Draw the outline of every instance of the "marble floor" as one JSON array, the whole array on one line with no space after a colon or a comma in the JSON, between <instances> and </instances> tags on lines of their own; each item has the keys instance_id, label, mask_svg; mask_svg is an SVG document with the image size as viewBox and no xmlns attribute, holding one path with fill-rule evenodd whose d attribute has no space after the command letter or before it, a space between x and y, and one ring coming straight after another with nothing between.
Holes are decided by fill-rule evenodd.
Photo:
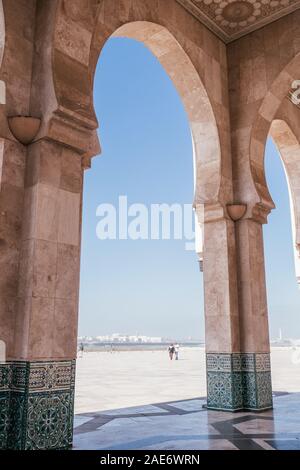
<instances>
[{"instance_id":1,"label":"marble floor","mask_svg":"<svg viewBox=\"0 0 300 470\"><path fill-rule=\"evenodd\" d=\"M187 348L181 347L179 361L170 361L167 351L138 351L116 352L112 354L107 352L89 352L78 358L76 366L75 409L75 414L83 414L96 411L100 412L111 409L118 409L158 402L166 402L183 400L206 395L206 360L204 348ZM272 348L271 353L272 377L272 387L274 391L300 392L300 348Z\"/></svg>"},{"instance_id":2,"label":"marble floor","mask_svg":"<svg viewBox=\"0 0 300 470\"><path fill-rule=\"evenodd\" d=\"M75 415L74 432L74 449L119 450L202 450L218 449L227 450L259 450L263 449L272 450L300 450L300 393L275 392L274 397L274 410L258 413L249 412L235 413L208 411L204 408L205 398L198 398L162 403L96 412L86 412Z\"/></svg>"}]
</instances>

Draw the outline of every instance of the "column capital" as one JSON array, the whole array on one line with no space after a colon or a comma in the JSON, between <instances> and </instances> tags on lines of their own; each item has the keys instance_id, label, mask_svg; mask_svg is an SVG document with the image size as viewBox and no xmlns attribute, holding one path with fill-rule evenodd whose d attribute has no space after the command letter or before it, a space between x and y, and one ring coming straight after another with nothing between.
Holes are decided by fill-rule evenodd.
<instances>
[{"instance_id":1,"label":"column capital","mask_svg":"<svg viewBox=\"0 0 300 470\"><path fill-rule=\"evenodd\" d=\"M59 106L56 111L53 112L48 122L49 123L42 124L41 129L36 139L44 138L74 149L76 151L86 157L88 154L90 158L96 155L101 151L96 130L98 127L98 122L82 115L74 112L63 107Z\"/></svg>"},{"instance_id":2,"label":"column capital","mask_svg":"<svg viewBox=\"0 0 300 470\"><path fill-rule=\"evenodd\" d=\"M101 153L101 149L97 133L98 124L97 120L66 108L62 106L58 106L56 110L47 115L41 116L32 116L33 119L40 118L40 126L33 139L29 142L22 145L30 145L42 140L46 140L59 145L72 149L82 156L82 165L84 169L91 167L91 158ZM20 143L20 139L16 138L16 133L12 133L9 123L8 117L4 113L0 128L0 134L2 138L11 141ZM30 116L24 116L24 119L28 118Z\"/></svg>"},{"instance_id":3,"label":"column capital","mask_svg":"<svg viewBox=\"0 0 300 470\"><path fill-rule=\"evenodd\" d=\"M270 213L272 208L262 203L247 204L242 202L231 202L225 203L215 202L217 203L203 204L197 204L194 206L198 219L202 223L216 222L223 219L227 219L236 222L246 219L250 219L261 224L266 224L268 216Z\"/></svg>"},{"instance_id":4,"label":"column capital","mask_svg":"<svg viewBox=\"0 0 300 470\"><path fill-rule=\"evenodd\" d=\"M254 221L261 224L267 224L268 220L268 216L271 212L272 208L262 203L257 203L250 207L251 211L248 217L247 216L244 218L250 218Z\"/></svg>"},{"instance_id":5,"label":"column capital","mask_svg":"<svg viewBox=\"0 0 300 470\"><path fill-rule=\"evenodd\" d=\"M98 124L97 120L70 110L62 106L59 106L46 123L42 122L41 128L35 140L45 139L52 142L72 149L82 156L82 168L86 169L91 167L91 159L101 153L101 148L97 132Z\"/></svg>"}]
</instances>

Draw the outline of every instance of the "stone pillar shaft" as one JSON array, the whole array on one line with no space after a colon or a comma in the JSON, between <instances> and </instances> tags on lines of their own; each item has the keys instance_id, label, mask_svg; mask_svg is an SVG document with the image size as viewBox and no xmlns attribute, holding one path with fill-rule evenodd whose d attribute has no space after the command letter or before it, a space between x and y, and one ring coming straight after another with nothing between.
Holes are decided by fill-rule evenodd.
<instances>
[{"instance_id":1,"label":"stone pillar shaft","mask_svg":"<svg viewBox=\"0 0 300 470\"><path fill-rule=\"evenodd\" d=\"M256 410L272 408L272 391L268 316L265 271L262 219L251 219L245 218L236 222L236 234L238 250L238 276L240 328L242 366L244 385L244 407Z\"/></svg>"},{"instance_id":2,"label":"stone pillar shaft","mask_svg":"<svg viewBox=\"0 0 300 470\"><path fill-rule=\"evenodd\" d=\"M0 388L5 389L7 399L3 415L5 425L0 424L6 430L1 439L2 448L34 449L69 448L72 442L72 433L75 361L77 346L77 323L80 259L81 213L82 177L81 156L68 148L45 140L41 140L29 146L27 152L23 213L23 221L20 246L17 303L13 341L14 347L10 350L9 361L0 367Z\"/></svg>"},{"instance_id":3,"label":"stone pillar shaft","mask_svg":"<svg viewBox=\"0 0 300 470\"><path fill-rule=\"evenodd\" d=\"M239 299L240 322L241 342L241 350L245 352L266 353L270 353L266 286L264 257L263 234L262 225L260 222L250 219L242 219L236 222L236 234L238 249L238 277Z\"/></svg>"},{"instance_id":4,"label":"stone pillar shaft","mask_svg":"<svg viewBox=\"0 0 300 470\"><path fill-rule=\"evenodd\" d=\"M24 182L26 155L26 150L23 145L16 142L12 142L6 139L0 139L0 263L1 267L0 274L0 319L1 331L0 340L5 343L6 351L6 357L11 358L13 354L14 342L13 334L15 318L17 307L19 259L21 244L21 235L23 211L24 187Z\"/></svg>"},{"instance_id":5,"label":"stone pillar shaft","mask_svg":"<svg viewBox=\"0 0 300 470\"><path fill-rule=\"evenodd\" d=\"M267 310L263 252L262 227L259 222L247 218L234 222L225 216L221 216L222 209L206 211L204 218L204 282L207 368L207 405L209 409L232 411L247 409L255 410L272 408L272 397Z\"/></svg>"}]
</instances>

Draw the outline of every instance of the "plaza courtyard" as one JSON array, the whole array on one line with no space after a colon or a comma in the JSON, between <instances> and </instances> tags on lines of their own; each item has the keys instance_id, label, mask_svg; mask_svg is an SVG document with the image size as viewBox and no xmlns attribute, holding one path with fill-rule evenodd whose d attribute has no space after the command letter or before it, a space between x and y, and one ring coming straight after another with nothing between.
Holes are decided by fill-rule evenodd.
<instances>
[{"instance_id":1,"label":"plaza courtyard","mask_svg":"<svg viewBox=\"0 0 300 470\"><path fill-rule=\"evenodd\" d=\"M273 397L274 409L258 413L250 412L237 412L233 414L205 409L206 396L205 351L200 348L185 348L181 352L179 361L169 361L166 351L148 351L111 353L101 352L90 352L78 359L76 383L74 434L74 449L122 450L146 449L185 450L198 449L258 449L300 449L300 397L299 350L291 348L273 348L271 353L273 385Z\"/></svg>"}]
</instances>

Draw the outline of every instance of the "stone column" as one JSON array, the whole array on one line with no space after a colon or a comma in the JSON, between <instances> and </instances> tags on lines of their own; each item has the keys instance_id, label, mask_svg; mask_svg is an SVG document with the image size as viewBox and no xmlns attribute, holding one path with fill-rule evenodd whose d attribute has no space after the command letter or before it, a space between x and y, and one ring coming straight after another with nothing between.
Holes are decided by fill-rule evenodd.
<instances>
[{"instance_id":1,"label":"stone column","mask_svg":"<svg viewBox=\"0 0 300 470\"><path fill-rule=\"evenodd\" d=\"M203 263L204 279L205 325L206 356L207 368L207 408L212 409L227 410L231 411L242 408L241 389L241 379L240 374L235 372L235 357L240 351L239 323L238 308L235 230L233 221L227 217L222 206L217 205L204 208L204 259Z\"/></svg>"},{"instance_id":2,"label":"stone column","mask_svg":"<svg viewBox=\"0 0 300 470\"><path fill-rule=\"evenodd\" d=\"M21 144L1 138L0 143L0 267L0 331L1 350L0 365L0 449L6 448L9 423L10 374L10 366L7 360L13 358L15 316L17 308L17 297L19 258L21 239L21 233L24 191L24 180L26 149Z\"/></svg>"},{"instance_id":3,"label":"stone column","mask_svg":"<svg viewBox=\"0 0 300 470\"><path fill-rule=\"evenodd\" d=\"M17 291L19 260L19 254L21 243L21 235L23 208L24 190L24 179L26 155L26 148L21 144L4 139L0 139L0 263L1 267L0 274L0 340L4 342L6 347L6 357L9 358L13 356L13 338L12 331L14 327L14 321L17 304Z\"/></svg>"},{"instance_id":4,"label":"stone column","mask_svg":"<svg viewBox=\"0 0 300 470\"><path fill-rule=\"evenodd\" d=\"M262 228L260 221L251 219L231 220L221 206L205 207L204 224L204 283L207 373L207 408L230 411L267 409L272 407L272 396L270 366L268 325L263 251Z\"/></svg>"},{"instance_id":5,"label":"stone column","mask_svg":"<svg viewBox=\"0 0 300 470\"><path fill-rule=\"evenodd\" d=\"M77 347L77 323L80 257L82 178L81 155L63 145L45 140L41 140L30 145L27 150L27 155L18 287L18 304L14 328L13 349L8 367L10 396L7 443L5 447L17 449L66 449L72 445L75 360Z\"/></svg>"},{"instance_id":6,"label":"stone column","mask_svg":"<svg viewBox=\"0 0 300 470\"><path fill-rule=\"evenodd\" d=\"M241 365L243 376L244 409L261 410L272 408L272 392L268 316L265 273L262 223L266 221L266 214L260 212L255 214L252 218L243 218L236 222L236 235L238 250L238 279L239 301L241 354Z\"/></svg>"}]
</instances>

